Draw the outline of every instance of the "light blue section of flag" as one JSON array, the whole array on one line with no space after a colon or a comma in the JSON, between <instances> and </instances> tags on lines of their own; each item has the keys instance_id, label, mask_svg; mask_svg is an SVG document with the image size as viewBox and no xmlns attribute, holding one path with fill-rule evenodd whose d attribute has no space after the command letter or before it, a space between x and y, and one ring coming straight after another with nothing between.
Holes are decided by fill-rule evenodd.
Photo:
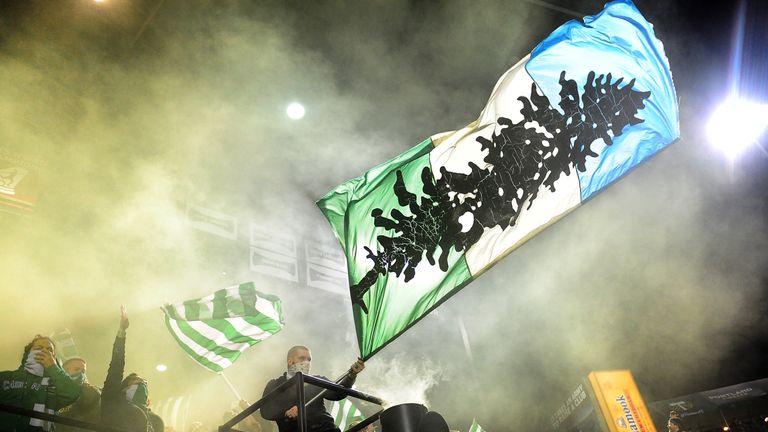
<instances>
[{"instance_id":1,"label":"light blue section of flag","mask_svg":"<svg viewBox=\"0 0 768 432\"><path fill-rule=\"evenodd\" d=\"M608 146L600 140L591 147L599 153L599 157L587 157L586 172L578 172L582 202L679 137L679 119L676 95L668 62L661 42L655 37L652 25L647 22L630 0L618 0L610 3L598 15L585 17L583 22L572 20L561 26L534 49L526 66L527 71L555 108L559 109L561 87L559 81L561 71L565 70L567 79L576 80L582 92L588 75L592 70L598 75L611 73L614 80L624 77L623 86L636 78L633 88L637 91L650 91L651 95L645 102L645 107L636 115L645 122L632 126L626 126L621 135L613 139L613 144Z\"/></svg>"}]
</instances>

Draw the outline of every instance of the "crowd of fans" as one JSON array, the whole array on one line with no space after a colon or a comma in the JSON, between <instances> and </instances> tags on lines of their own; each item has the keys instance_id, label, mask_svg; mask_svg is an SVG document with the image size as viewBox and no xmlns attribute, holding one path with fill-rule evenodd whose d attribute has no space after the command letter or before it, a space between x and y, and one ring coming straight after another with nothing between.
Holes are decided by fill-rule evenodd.
<instances>
[{"instance_id":1,"label":"crowd of fans","mask_svg":"<svg viewBox=\"0 0 768 432\"><path fill-rule=\"evenodd\" d=\"M123 307L118 331L114 342L111 359L103 387L99 388L90 383L87 376L87 361L78 357L68 359L64 364L60 364L56 356L56 343L49 337L37 335L24 348L20 366L17 370L0 372L0 404L47 414L56 414L70 419L117 428L129 432L164 432L165 427L162 419L150 410L148 382L136 373L125 374L125 343L129 320ZM54 430L72 432L85 430L79 428L23 415L19 415L0 410L0 430L22 432L50 432Z\"/></svg>"},{"instance_id":2,"label":"crowd of fans","mask_svg":"<svg viewBox=\"0 0 768 432\"><path fill-rule=\"evenodd\" d=\"M68 358L62 365L56 357L56 345L50 337L37 335L24 347L18 369L0 372L0 405L14 407L110 427L127 432L176 432L170 427L166 427L162 419L150 409L148 382L136 373L125 374L125 341L129 322L125 310L121 308L120 325L114 341L110 363L104 384L100 389L88 381L86 360L79 357ZM667 421L667 432L768 432L768 417L763 416L743 419L735 419L726 426L707 430L687 426L679 412L672 410ZM16 414L0 409L0 431L33 432L80 432L84 429L24 415ZM310 350L303 346L295 346L288 352L288 372L270 383L265 390L266 394L290 377L292 371L309 372ZM272 416L262 414L266 418L276 421L281 431L294 429L289 420L295 417L293 402L287 396L280 400L271 401L267 412L275 411ZM270 432L273 425L263 425L257 416L248 416L235 427L243 432ZM314 406L310 403L308 417L317 417L315 424L328 423L327 431L336 430L320 399ZM223 423L250 405L247 401L241 400L224 414ZM346 386L354 382L354 375L363 369L362 361L357 361L351 369L354 373ZM202 432L205 428L202 423L194 422L189 432ZM334 400L344 398L340 393ZM366 431L376 430L371 425Z\"/></svg>"},{"instance_id":3,"label":"crowd of fans","mask_svg":"<svg viewBox=\"0 0 768 432\"><path fill-rule=\"evenodd\" d=\"M125 357L126 335L129 323L125 310L121 307L120 323L114 342L106 378L101 389L88 381L86 359L79 357L68 358L62 365L56 357L56 346L54 340L46 336L37 335L24 347L19 369L0 372L0 432L81 432L89 429L69 425L59 419L45 420L24 412L9 412L5 407L32 411L95 425L99 429L107 427L126 432L177 432L171 427L166 427L162 419L150 409L148 382L137 373L125 374ZM245 432L272 432L276 423L281 432L295 431L297 409L293 400L294 392L287 395L282 393L262 406L262 414L249 416L235 426L237 430ZM316 432L339 431L324 406L323 399L341 399L345 395L329 392L306 407L309 427ZM295 346L287 354L287 373L270 383L270 385L284 381L298 371L308 374L312 355L306 346ZM247 401L241 400L224 414L223 424L250 405ZM351 387L355 377L365 366L361 359L352 366L343 385ZM188 432L203 432L208 429L200 422L194 422ZM266 425L261 416L275 422ZM307 396L312 396L320 390L307 391ZM272 390L268 384L265 395ZM368 427L365 432L372 432L374 428Z\"/></svg>"}]
</instances>

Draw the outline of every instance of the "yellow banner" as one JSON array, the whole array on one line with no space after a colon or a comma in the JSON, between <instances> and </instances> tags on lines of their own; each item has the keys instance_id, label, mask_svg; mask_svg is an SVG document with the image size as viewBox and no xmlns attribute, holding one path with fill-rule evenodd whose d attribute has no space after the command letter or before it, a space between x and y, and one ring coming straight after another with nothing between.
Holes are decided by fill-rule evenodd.
<instances>
[{"instance_id":1,"label":"yellow banner","mask_svg":"<svg viewBox=\"0 0 768 432\"><path fill-rule=\"evenodd\" d=\"M657 432L630 371L626 370L594 372L589 374L588 379L608 428L612 432Z\"/></svg>"}]
</instances>

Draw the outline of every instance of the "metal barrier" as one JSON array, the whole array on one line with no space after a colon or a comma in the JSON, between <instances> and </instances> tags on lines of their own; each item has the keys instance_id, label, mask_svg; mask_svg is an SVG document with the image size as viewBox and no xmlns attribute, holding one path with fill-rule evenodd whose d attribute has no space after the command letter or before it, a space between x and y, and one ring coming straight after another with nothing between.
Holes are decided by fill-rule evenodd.
<instances>
[{"instance_id":1,"label":"metal barrier","mask_svg":"<svg viewBox=\"0 0 768 432\"><path fill-rule=\"evenodd\" d=\"M238 414L218 428L218 432L240 432L232 427L259 409L269 400L293 385L296 389L298 414L297 419L300 432L307 432L305 397L304 390L304 383L341 393L352 397L374 403L381 406L383 402L380 398L358 391L318 377L297 372L293 377ZM105 425L86 422L70 418L4 404L0 404L0 410L13 414L38 419L99 432L128 432L124 430ZM379 419L382 411L379 411L345 432L357 432Z\"/></svg>"},{"instance_id":2,"label":"metal barrier","mask_svg":"<svg viewBox=\"0 0 768 432\"><path fill-rule=\"evenodd\" d=\"M296 389L296 395L298 412L297 419L299 432L307 432L305 397L304 388L305 383L344 394L359 399L374 403L381 406L383 402L380 398L364 393L312 375L306 375L298 371L294 376L235 416L218 428L218 432L228 432L234 430L233 426L246 418L262 407L266 402L293 385ZM356 432L376 421L379 417L382 411L379 411L355 426L345 432Z\"/></svg>"},{"instance_id":3,"label":"metal barrier","mask_svg":"<svg viewBox=\"0 0 768 432\"><path fill-rule=\"evenodd\" d=\"M57 415L35 411L28 409L2 404L0 404L0 411L4 411L12 414L49 421L79 428L91 430L98 432L127 432L127 431L109 426L81 421Z\"/></svg>"}]
</instances>

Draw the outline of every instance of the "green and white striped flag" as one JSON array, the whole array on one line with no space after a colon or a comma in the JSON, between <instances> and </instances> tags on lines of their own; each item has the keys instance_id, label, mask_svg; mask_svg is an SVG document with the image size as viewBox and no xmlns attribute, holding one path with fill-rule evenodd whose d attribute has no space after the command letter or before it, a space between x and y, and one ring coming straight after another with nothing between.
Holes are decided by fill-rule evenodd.
<instances>
[{"instance_id":1,"label":"green and white striped flag","mask_svg":"<svg viewBox=\"0 0 768 432\"><path fill-rule=\"evenodd\" d=\"M273 335L282 329L284 323L280 298L257 292L252 281L217 291L211 295L174 304L167 304L163 307L166 325L173 336L185 352L203 367L218 373L231 365L245 349Z\"/></svg>"},{"instance_id":2,"label":"green and white striped flag","mask_svg":"<svg viewBox=\"0 0 768 432\"><path fill-rule=\"evenodd\" d=\"M473 421L472 425L469 430L469 432L485 432L483 428L477 423L475 419L473 419Z\"/></svg>"},{"instance_id":3,"label":"green and white striped flag","mask_svg":"<svg viewBox=\"0 0 768 432\"><path fill-rule=\"evenodd\" d=\"M352 422L364 420L366 418L357 407L349 400L346 398L339 401L332 401L330 413L334 420L335 425L342 431L344 431L350 426Z\"/></svg>"}]
</instances>

